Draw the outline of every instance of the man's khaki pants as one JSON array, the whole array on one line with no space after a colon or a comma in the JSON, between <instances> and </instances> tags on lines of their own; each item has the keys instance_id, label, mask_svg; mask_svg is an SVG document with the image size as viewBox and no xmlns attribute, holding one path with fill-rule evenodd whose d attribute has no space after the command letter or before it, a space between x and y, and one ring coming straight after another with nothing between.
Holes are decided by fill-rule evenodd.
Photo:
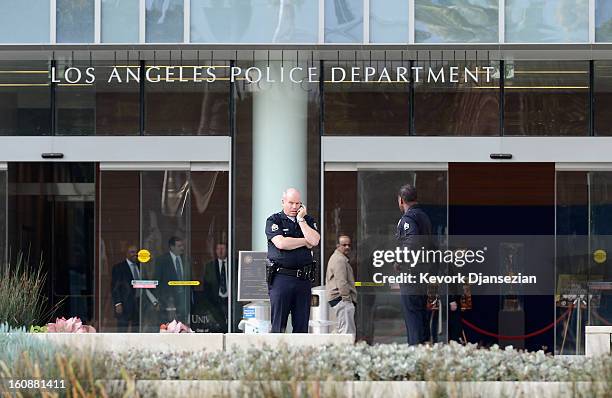
<instances>
[{"instance_id":1,"label":"man's khaki pants","mask_svg":"<svg viewBox=\"0 0 612 398\"><path fill-rule=\"evenodd\" d=\"M337 305L332 308L335 310L336 318L338 325L337 329L338 333L345 334L356 334L356 328L354 318L355 311L355 307L353 303L349 301L341 300Z\"/></svg>"}]
</instances>

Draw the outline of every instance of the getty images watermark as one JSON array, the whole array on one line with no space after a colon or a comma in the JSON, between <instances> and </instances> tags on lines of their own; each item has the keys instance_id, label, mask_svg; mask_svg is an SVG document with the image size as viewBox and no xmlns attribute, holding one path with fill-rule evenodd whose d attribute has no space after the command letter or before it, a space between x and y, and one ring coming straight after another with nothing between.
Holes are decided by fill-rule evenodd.
<instances>
[{"instance_id":1,"label":"getty images watermark","mask_svg":"<svg viewBox=\"0 0 612 398\"><path fill-rule=\"evenodd\" d=\"M386 265L394 265L395 272L388 274L377 272L373 273L372 281L377 284L408 284L412 285L443 284L473 285L477 286L488 285L535 285L537 281L537 275L526 275L512 267L513 256L508 257L509 261L497 266L490 267L503 273L492 274L488 272L472 272L462 273L461 269L472 266L481 270L486 264L487 260L486 255L488 251L487 246L480 249L458 249L454 250L430 249L421 248L416 250L405 247L396 247L395 250L374 250L372 265L378 269ZM406 268L411 272L405 272Z\"/></svg>"}]
</instances>

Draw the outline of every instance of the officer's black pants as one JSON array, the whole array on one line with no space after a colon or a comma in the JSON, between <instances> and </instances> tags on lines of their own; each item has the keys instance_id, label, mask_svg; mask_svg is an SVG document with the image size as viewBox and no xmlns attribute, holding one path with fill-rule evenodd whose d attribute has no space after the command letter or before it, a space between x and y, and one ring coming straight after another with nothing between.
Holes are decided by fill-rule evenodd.
<instances>
[{"instance_id":1,"label":"officer's black pants","mask_svg":"<svg viewBox=\"0 0 612 398\"><path fill-rule=\"evenodd\" d=\"M421 295L402 294L401 297L402 308L407 334L407 342L411 345L417 345L425 342L426 335L425 331L426 325L426 300L425 296Z\"/></svg>"},{"instance_id":2,"label":"officer's black pants","mask_svg":"<svg viewBox=\"0 0 612 398\"><path fill-rule=\"evenodd\" d=\"M273 333L284 333L286 329L289 314L291 312L293 333L308 333L308 326L310 313L311 291L311 285L309 281L286 275L276 274L272 284L269 288L269 293L271 305L271 320Z\"/></svg>"}]
</instances>

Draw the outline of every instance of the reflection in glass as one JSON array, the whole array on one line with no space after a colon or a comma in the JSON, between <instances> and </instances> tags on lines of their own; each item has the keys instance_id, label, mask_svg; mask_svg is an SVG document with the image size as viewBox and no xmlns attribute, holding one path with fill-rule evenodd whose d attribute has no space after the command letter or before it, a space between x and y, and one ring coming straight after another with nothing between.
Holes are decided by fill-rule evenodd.
<instances>
[{"instance_id":1,"label":"reflection in glass","mask_svg":"<svg viewBox=\"0 0 612 398\"><path fill-rule=\"evenodd\" d=\"M588 14L588 0L505 0L505 40L509 43L564 43L587 42L589 21Z\"/></svg>"},{"instance_id":2,"label":"reflection in glass","mask_svg":"<svg viewBox=\"0 0 612 398\"><path fill-rule=\"evenodd\" d=\"M351 63L338 65L330 62L325 64L325 135L408 135L410 123L409 116L409 108L410 98L408 81L396 83L396 67L405 67L408 71L411 65L407 62L394 62L389 61L385 64L381 62L371 63L360 63L356 65L364 72L368 66L376 69L376 74L367 82L332 82L332 67L342 67L347 73L347 80L351 80L351 67L356 66ZM386 65L388 70L393 83L378 82L381 72ZM339 80L341 74L339 71L337 75ZM410 79L407 73L405 79ZM364 79L358 76L357 80Z\"/></svg>"},{"instance_id":3,"label":"reflection in glass","mask_svg":"<svg viewBox=\"0 0 612 398\"><path fill-rule=\"evenodd\" d=\"M370 36L369 41L372 43L407 43L409 39L409 28L408 24L409 12L409 5L407 1L401 0L370 0Z\"/></svg>"},{"instance_id":4,"label":"reflection in glass","mask_svg":"<svg viewBox=\"0 0 612 398\"><path fill-rule=\"evenodd\" d=\"M216 276L214 268L206 266L217 257L216 244L227 244L228 196L229 173L216 171L198 172L161 170L157 171L102 171L100 187L100 283L102 287L99 302L102 327L107 331L158 332L160 323L169 322L176 318L187 324L196 332L223 332L227 330L227 302L210 293L209 284ZM132 245L149 250L152 256L150 261L139 264L140 278L160 281L156 289L143 289L136 297L131 298L129 294L121 294L121 280L134 279L133 273L126 273L126 254ZM121 323L114 306L118 300L136 300L138 304L135 312L137 320L128 331ZM170 280L196 280L201 283L199 287L168 286ZM171 255L169 242L175 236ZM174 253L182 259L178 265ZM220 279L215 279L220 289ZM123 272L117 270L123 267Z\"/></svg>"},{"instance_id":5,"label":"reflection in glass","mask_svg":"<svg viewBox=\"0 0 612 398\"><path fill-rule=\"evenodd\" d=\"M161 78L160 82L145 82L145 134L156 135L229 135L229 81L224 79L229 76L229 62L223 61L215 61L213 72L217 78L215 82L207 82L207 69L211 62L202 60L196 76L197 81L194 80L194 68L183 64L183 79L188 81L178 83L178 69L174 69L174 76L166 79L167 75L164 67L157 67L151 64L146 66L153 79ZM169 65L164 63L169 61L158 61L158 64Z\"/></svg>"},{"instance_id":6,"label":"reflection in glass","mask_svg":"<svg viewBox=\"0 0 612 398\"><path fill-rule=\"evenodd\" d=\"M58 43L92 43L94 40L94 0L82 0L78 1L70 0L57 0L57 16L56 39Z\"/></svg>"},{"instance_id":7,"label":"reflection in glass","mask_svg":"<svg viewBox=\"0 0 612 398\"><path fill-rule=\"evenodd\" d=\"M184 19L183 15L184 9L184 0L147 0L146 4L146 43L182 43L184 40Z\"/></svg>"},{"instance_id":8,"label":"reflection in glass","mask_svg":"<svg viewBox=\"0 0 612 398\"><path fill-rule=\"evenodd\" d=\"M608 61L594 61L594 84L593 88L594 94L594 120L593 120L595 135L604 136L612 135L612 112L610 112L612 105L612 62Z\"/></svg>"},{"instance_id":9,"label":"reflection in glass","mask_svg":"<svg viewBox=\"0 0 612 398\"><path fill-rule=\"evenodd\" d=\"M208 0L191 0L191 42L196 43L316 43L318 39L318 3L314 1L305 1L299 0L271 2L267 0L233 0L222 2L212 2Z\"/></svg>"},{"instance_id":10,"label":"reflection in glass","mask_svg":"<svg viewBox=\"0 0 612 398\"><path fill-rule=\"evenodd\" d=\"M517 61L506 63L505 96L504 110L505 114L504 135L588 136L589 64L585 61Z\"/></svg>"},{"instance_id":11,"label":"reflection in glass","mask_svg":"<svg viewBox=\"0 0 612 398\"><path fill-rule=\"evenodd\" d=\"M1 61L0 68L0 135L47 135L51 133L50 88L49 65L48 61Z\"/></svg>"},{"instance_id":12,"label":"reflection in glass","mask_svg":"<svg viewBox=\"0 0 612 398\"><path fill-rule=\"evenodd\" d=\"M397 190L403 185L409 183L417 186L419 202L432 221L433 233L439 237L445 236L447 221L447 173L443 171L385 171L373 170L353 172L325 172L325 227L326 251L324 261L328 260L334 247L334 240L340 233L347 234L353 239L353 246L350 261L356 271L355 276L356 281L371 281L374 270L372 266L372 251L397 246L395 235L398 221L401 216L397 203ZM358 287L358 308L356 312L357 338L373 343L405 342L407 337L401 308L399 290L387 286L365 287ZM445 341L446 337L444 322L439 323L439 309L427 311L433 336L439 341ZM394 271L383 268L379 271L389 274ZM443 296L443 292L432 292L432 297L438 294Z\"/></svg>"},{"instance_id":13,"label":"reflection in glass","mask_svg":"<svg viewBox=\"0 0 612 398\"><path fill-rule=\"evenodd\" d=\"M363 40L363 0L325 0L325 43L361 43Z\"/></svg>"},{"instance_id":14,"label":"reflection in glass","mask_svg":"<svg viewBox=\"0 0 612 398\"><path fill-rule=\"evenodd\" d=\"M419 82L415 82L414 109L414 117L415 135L459 135L463 136L478 135L499 135L499 66L497 62L488 63L468 61L468 63L450 61L434 63L419 63L414 66L422 66L426 72L430 67L435 71L439 71L442 67L447 75L446 82L428 82L423 79ZM494 67L491 76L490 83L486 81L486 72L483 67ZM478 84L470 76L465 74L465 67L479 78ZM451 70L458 73L453 80L458 80L458 84L449 82Z\"/></svg>"},{"instance_id":15,"label":"reflection in glass","mask_svg":"<svg viewBox=\"0 0 612 398\"><path fill-rule=\"evenodd\" d=\"M612 42L612 3L608 0L596 0L595 7L595 38L597 42Z\"/></svg>"},{"instance_id":16,"label":"reflection in glass","mask_svg":"<svg viewBox=\"0 0 612 398\"><path fill-rule=\"evenodd\" d=\"M7 192L6 187L6 170L0 170L0 264L4 264L6 259L5 255L8 255L6 248L7 237L6 234L6 219L7 213L6 204L7 206L6 199Z\"/></svg>"},{"instance_id":17,"label":"reflection in glass","mask_svg":"<svg viewBox=\"0 0 612 398\"><path fill-rule=\"evenodd\" d=\"M589 193L587 172L570 172L565 171L556 173L556 273L556 317L560 316L568 310L574 304L578 293L585 292L589 269L588 240L588 211ZM555 333L555 354L576 354L577 331L576 318L577 313L574 308L571 318L567 318L556 326Z\"/></svg>"},{"instance_id":18,"label":"reflection in glass","mask_svg":"<svg viewBox=\"0 0 612 398\"><path fill-rule=\"evenodd\" d=\"M101 7L101 41L104 43L135 43L139 41L139 6L138 2L131 0L102 0Z\"/></svg>"},{"instance_id":19,"label":"reflection in glass","mask_svg":"<svg viewBox=\"0 0 612 398\"><path fill-rule=\"evenodd\" d=\"M415 0L415 41L419 43L498 43L498 0Z\"/></svg>"},{"instance_id":20,"label":"reflection in glass","mask_svg":"<svg viewBox=\"0 0 612 398\"><path fill-rule=\"evenodd\" d=\"M50 21L50 9L48 0L20 0L10 2L10 5L4 5L0 14L0 43L49 43ZM27 25L27 29L23 28Z\"/></svg>"},{"instance_id":21,"label":"reflection in glass","mask_svg":"<svg viewBox=\"0 0 612 398\"><path fill-rule=\"evenodd\" d=\"M95 168L93 163L9 163L8 178L8 221L9 249L12 254L23 253L29 257L31 266L41 265L47 276L44 292L54 310L50 318L65 316L79 316L85 324L96 326L94 316L94 224Z\"/></svg>"},{"instance_id":22,"label":"reflection in glass","mask_svg":"<svg viewBox=\"0 0 612 398\"><path fill-rule=\"evenodd\" d=\"M57 78L64 80L65 71L70 67L79 68L83 74L82 83L73 85L61 83L56 84L56 135L136 135L139 131L139 83L132 79L126 81L126 62L122 62L117 67L122 80L120 83L115 77L109 81L114 65L94 63L96 81L90 84L85 82L87 78L85 71L91 64L57 61ZM138 73L138 66L132 66L133 73ZM76 75L71 70L69 78L74 79Z\"/></svg>"},{"instance_id":23,"label":"reflection in glass","mask_svg":"<svg viewBox=\"0 0 612 398\"><path fill-rule=\"evenodd\" d=\"M612 218L612 172L606 171L596 172L589 172L590 196L590 231L591 237L590 241L592 254L590 271L591 281L598 282L591 286L592 298L590 325L612 325L612 268L610 264L612 260L612 226L610 222ZM595 252L607 253L603 256L596 256Z\"/></svg>"}]
</instances>

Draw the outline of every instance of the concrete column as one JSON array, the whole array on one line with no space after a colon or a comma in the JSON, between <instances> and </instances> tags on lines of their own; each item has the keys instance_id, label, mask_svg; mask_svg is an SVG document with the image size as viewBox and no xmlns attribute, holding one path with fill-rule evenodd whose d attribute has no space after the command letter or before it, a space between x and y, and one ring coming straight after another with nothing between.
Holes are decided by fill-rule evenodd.
<instances>
[{"instance_id":1,"label":"concrete column","mask_svg":"<svg viewBox=\"0 0 612 398\"><path fill-rule=\"evenodd\" d=\"M307 137L308 93L298 84L291 82L288 75L289 69L296 65L284 62L285 78L281 83L281 65L279 61L270 62L270 77L275 83L262 82L258 86L253 84L253 147L252 238L252 250L263 251L267 250L267 240L265 234L265 222L268 216L281 210L281 196L284 189L294 187L301 191L303 200L305 203L307 182ZM266 64L257 66L263 71L263 79L266 80ZM298 74L294 73L294 79L298 81Z\"/></svg>"}]
</instances>

